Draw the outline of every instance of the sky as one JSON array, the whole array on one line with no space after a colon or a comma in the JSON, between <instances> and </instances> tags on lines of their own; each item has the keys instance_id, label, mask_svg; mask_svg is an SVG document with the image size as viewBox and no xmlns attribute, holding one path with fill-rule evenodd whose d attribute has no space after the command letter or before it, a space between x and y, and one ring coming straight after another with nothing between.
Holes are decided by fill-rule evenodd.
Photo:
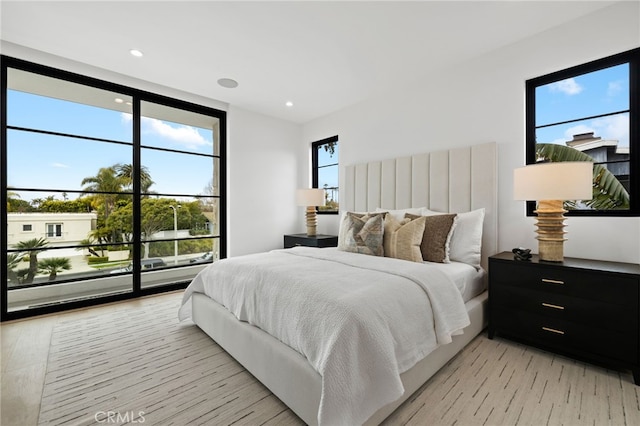
<instances>
[{"instance_id":1,"label":"sky","mask_svg":"<svg viewBox=\"0 0 640 426\"><path fill-rule=\"evenodd\" d=\"M132 164L132 118L130 114L11 90L7 96L7 125L121 141L127 144L117 144L14 130L9 130L7 139L8 183L9 187L47 188L65 190L81 190L83 178L95 176L101 167L108 167L118 163ZM155 184L150 189L155 192L177 194L202 194L211 179L214 167L211 158L143 149L141 155L143 164L148 170ZM175 149L191 152L213 154L213 131L172 122L142 117L142 145ZM29 193L21 192L19 197L24 200L52 195L57 199L62 199L61 194L47 193ZM77 194L69 193L67 199L75 199Z\"/></svg>"},{"instance_id":2,"label":"sky","mask_svg":"<svg viewBox=\"0 0 640 426\"><path fill-rule=\"evenodd\" d=\"M332 166L324 168L319 167L318 172L318 184L319 188L324 188L325 183L328 188L335 187L339 187L338 179L339 180L338 166ZM330 165L339 163L339 141L338 144L333 155L323 149L323 148L318 151L318 166ZM339 196L338 191L334 193L329 193L328 198L335 197L334 201L338 201Z\"/></svg>"},{"instance_id":3,"label":"sky","mask_svg":"<svg viewBox=\"0 0 640 426\"><path fill-rule=\"evenodd\" d=\"M629 68L627 64L612 67L538 87L536 91L536 126L555 123L615 112L629 110ZM552 143L563 144L572 139L575 134L594 132L594 136L609 140L619 140L619 147L629 147L629 113L622 113L615 115L579 121L537 129L536 136L537 143Z\"/></svg>"}]
</instances>

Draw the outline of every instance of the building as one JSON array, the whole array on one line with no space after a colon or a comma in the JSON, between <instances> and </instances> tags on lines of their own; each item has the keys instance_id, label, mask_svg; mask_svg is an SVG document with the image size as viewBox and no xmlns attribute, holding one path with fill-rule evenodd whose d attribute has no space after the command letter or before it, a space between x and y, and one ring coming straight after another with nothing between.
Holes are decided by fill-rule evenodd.
<instances>
[{"instance_id":1,"label":"building","mask_svg":"<svg viewBox=\"0 0 640 426\"><path fill-rule=\"evenodd\" d=\"M89 238L91 231L95 230L97 217L96 213L8 213L8 226L7 231L8 247L12 248L18 243L26 240L43 238L47 239L48 246L52 247L73 245Z\"/></svg>"},{"instance_id":2,"label":"building","mask_svg":"<svg viewBox=\"0 0 640 426\"><path fill-rule=\"evenodd\" d=\"M603 165L620 181L628 192L630 188L630 182L629 178L630 172L630 154L629 147L618 147L618 140L604 140L600 137L594 136L594 132L588 132L574 135L572 140L566 142L566 145L584 153L593 158L595 164L599 164Z\"/></svg>"}]
</instances>

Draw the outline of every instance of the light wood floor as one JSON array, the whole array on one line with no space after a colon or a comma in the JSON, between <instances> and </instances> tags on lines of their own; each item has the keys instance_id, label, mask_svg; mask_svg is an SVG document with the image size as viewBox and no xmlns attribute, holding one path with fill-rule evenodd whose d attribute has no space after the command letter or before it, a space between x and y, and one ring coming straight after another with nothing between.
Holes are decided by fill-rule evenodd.
<instances>
[{"instance_id":1,"label":"light wood floor","mask_svg":"<svg viewBox=\"0 0 640 426\"><path fill-rule=\"evenodd\" d=\"M150 296L139 299L107 304L89 308L2 323L0 327L1 347L0 356L1 360L0 417L0 426L33 426L37 425L50 345L52 331L56 323L63 321L91 316L104 312L111 312L121 309L127 309L138 306L146 306L160 303L170 298L176 298L177 293L182 293L183 290Z\"/></svg>"}]
</instances>

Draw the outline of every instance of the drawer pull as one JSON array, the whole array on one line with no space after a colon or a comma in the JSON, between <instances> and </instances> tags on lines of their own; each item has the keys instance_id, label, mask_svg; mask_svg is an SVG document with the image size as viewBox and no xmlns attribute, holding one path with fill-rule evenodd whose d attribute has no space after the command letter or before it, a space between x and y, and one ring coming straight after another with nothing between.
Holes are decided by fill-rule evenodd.
<instances>
[{"instance_id":1,"label":"drawer pull","mask_svg":"<svg viewBox=\"0 0 640 426\"><path fill-rule=\"evenodd\" d=\"M546 307L560 310L564 310L565 309L564 306L556 305L542 302L542 306Z\"/></svg>"},{"instance_id":2,"label":"drawer pull","mask_svg":"<svg viewBox=\"0 0 640 426\"><path fill-rule=\"evenodd\" d=\"M546 327L542 327L543 330L546 331L562 335L566 334L564 332L564 331L559 330L551 328Z\"/></svg>"},{"instance_id":3,"label":"drawer pull","mask_svg":"<svg viewBox=\"0 0 640 426\"><path fill-rule=\"evenodd\" d=\"M540 280L545 283L556 284L560 284L560 285L564 284L564 281L549 279L544 278Z\"/></svg>"}]
</instances>

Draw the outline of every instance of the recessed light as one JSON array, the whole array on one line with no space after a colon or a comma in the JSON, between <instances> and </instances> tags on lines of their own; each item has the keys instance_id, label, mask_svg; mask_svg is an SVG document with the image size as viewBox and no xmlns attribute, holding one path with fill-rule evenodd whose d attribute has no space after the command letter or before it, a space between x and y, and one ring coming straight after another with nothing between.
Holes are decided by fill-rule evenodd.
<instances>
[{"instance_id":1,"label":"recessed light","mask_svg":"<svg viewBox=\"0 0 640 426\"><path fill-rule=\"evenodd\" d=\"M293 106L293 102L289 101L288 101L284 104L288 107L292 107Z\"/></svg>"},{"instance_id":2,"label":"recessed light","mask_svg":"<svg viewBox=\"0 0 640 426\"><path fill-rule=\"evenodd\" d=\"M217 83L221 86L227 88L235 88L238 86L238 82L232 79L228 78L221 78L217 80Z\"/></svg>"},{"instance_id":3,"label":"recessed light","mask_svg":"<svg viewBox=\"0 0 640 426\"><path fill-rule=\"evenodd\" d=\"M119 98L115 98L114 101L117 103L122 103L124 102L123 99Z\"/></svg>"},{"instance_id":4,"label":"recessed light","mask_svg":"<svg viewBox=\"0 0 640 426\"><path fill-rule=\"evenodd\" d=\"M131 49L130 52L130 54L136 57L141 57L143 56L143 52L137 49Z\"/></svg>"}]
</instances>

